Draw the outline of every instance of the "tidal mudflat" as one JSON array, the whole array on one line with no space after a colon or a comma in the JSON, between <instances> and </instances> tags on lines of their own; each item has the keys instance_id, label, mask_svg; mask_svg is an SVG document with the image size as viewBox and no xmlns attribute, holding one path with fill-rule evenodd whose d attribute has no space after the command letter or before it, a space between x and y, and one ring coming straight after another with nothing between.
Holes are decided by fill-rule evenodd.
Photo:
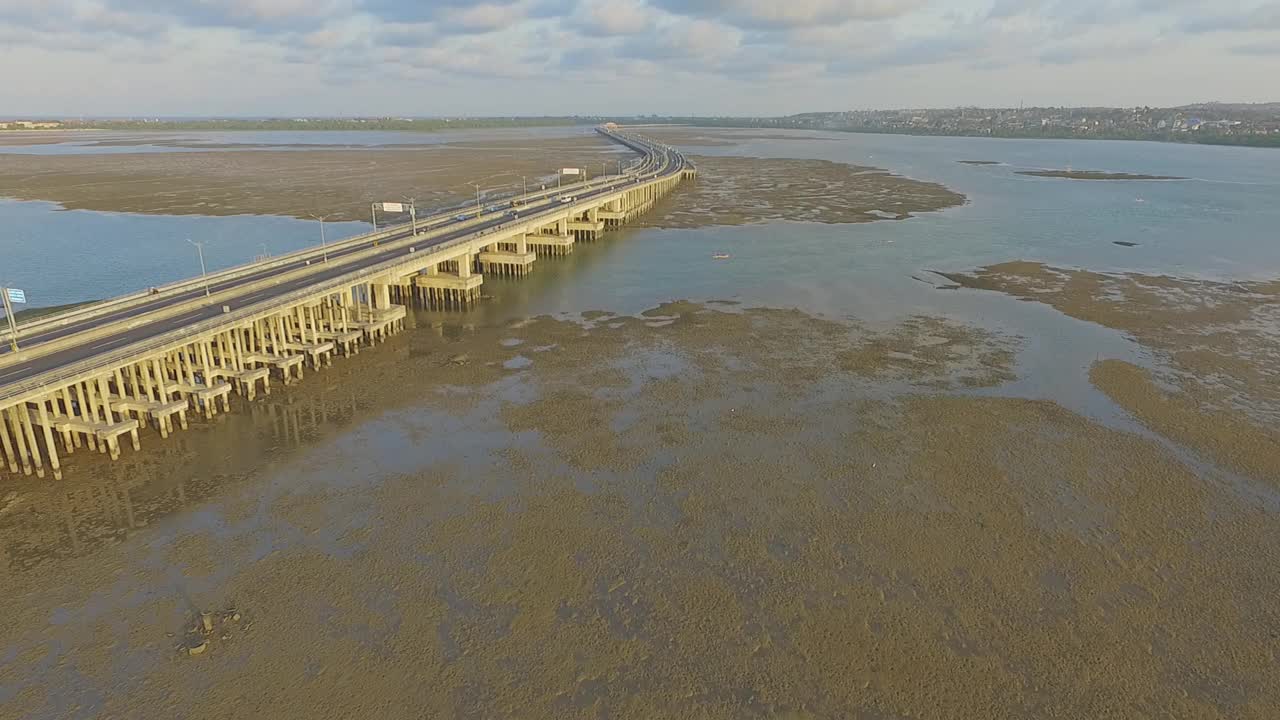
<instances>
[{"instance_id":1,"label":"tidal mudflat","mask_svg":"<svg viewBox=\"0 0 1280 720\"><path fill-rule=\"evenodd\" d=\"M1194 278L1185 273L1080 267L1037 260L972 261L977 253L1027 259L1053 251L1107 201L1095 183L993 182L955 158L1008 157L1020 167L1060 167L1025 143L989 144L879 137L781 143L699 129L681 131L725 139L700 159L700 179L645 218L663 227L611 236L519 283L485 282L493 312L413 314L414 329L295 385L112 464L77 452L75 474L62 484L17 482L1 496L0 703L17 717L425 717L1274 718L1280 708L1280 548L1276 426L1277 289L1274 281ZM1126 223L1156 224L1185 206L1190 183L1163 183L1141 203L1114 203L1087 235L1105 252L1173 266L1190 256L1163 249L1168 225L1135 248L1115 248ZM1219 212L1214 184L1177 228ZM902 214L879 204L886 185L921 205ZM927 267L945 272L950 290L927 284ZM997 252L977 241L997 232L1008 239ZM605 287L582 303L572 284ZM1242 227L1239 215L1215 228L1219 237ZM769 156L767 152L840 156L844 160ZM731 186L752 213L728 207ZM783 300L752 301L759 286Z\"/></svg>"},{"instance_id":2,"label":"tidal mudflat","mask_svg":"<svg viewBox=\"0 0 1280 720\"><path fill-rule=\"evenodd\" d=\"M1093 181L1154 181L1187 180L1184 177L1115 172L1070 170L1034 170L1030 171L1020 171L1016 174L1035 177Z\"/></svg>"},{"instance_id":3,"label":"tidal mudflat","mask_svg":"<svg viewBox=\"0 0 1280 720\"><path fill-rule=\"evenodd\" d=\"M0 197L56 202L69 209L176 215L281 215L303 218L322 213L334 220L369 220L369 202L414 197L422 208L466 202L476 196L469 182L479 182L486 191L510 192L555 183L559 168L581 168L594 176L603 171L617 173L619 159L629 163L633 155L619 153L616 146L585 130L581 137L528 140L494 140L381 147L264 149L209 152L181 151L181 144L171 152L52 155L6 155L0 166Z\"/></svg>"},{"instance_id":4,"label":"tidal mudflat","mask_svg":"<svg viewBox=\"0 0 1280 720\"><path fill-rule=\"evenodd\" d=\"M1260 481L1280 484L1280 350L1280 281L1222 282L1132 273L1103 273L1051 267L1036 263L1012 262L980 269L972 273L948 273L947 277L961 286L991 290L1049 305L1066 314L1124 332L1156 355L1159 362L1149 369L1114 360L1099 360L1090 371L1094 383L1153 430L1199 451L1224 466Z\"/></svg>"},{"instance_id":5,"label":"tidal mudflat","mask_svg":"<svg viewBox=\"0 0 1280 720\"><path fill-rule=\"evenodd\" d=\"M85 716L381 716L680 717L809 716L1021 717L1153 715L1264 718L1280 703L1275 667L1280 541L1268 514L1225 484L1207 483L1183 459L1156 440L1104 427L1049 402L967 395L962 389L999 386L1021 341L924 318L884 332L791 311L674 302L635 316L541 317L455 335L400 338L270 402L300 427L294 449L279 446L279 431L236 415L190 439L189 456L149 469L181 478L217 447L231 455L221 488L205 494L198 520L151 517L155 535L82 537L95 551L55 562L31 545L25 572L5 571L6 658L0 676L17 717L72 707ZM9 501L1 530L10 549L21 531L58 524L85 507L48 504L56 491L46 488ZM240 614L241 622L220 624L194 657L189 632L202 611ZM316 406L349 422L355 437L309 438ZM99 489L119 502L120 466L103 466ZM51 607L66 618L50 627ZM886 377L901 389L886 397Z\"/></svg>"},{"instance_id":6,"label":"tidal mudflat","mask_svg":"<svg viewBox=\"0 0 1280 720\"><path fill-rule=\"evenodd\" d=\"M642 220L651 227L684 228L712 225L737 225L783 220L844 224L906 219L920 213L932 212L964 204L964 196L936 183L900 176L879 168L815 160L692 155L699 172L699 180L672 197L656 213Z\"/></svg>"}]
</instances>

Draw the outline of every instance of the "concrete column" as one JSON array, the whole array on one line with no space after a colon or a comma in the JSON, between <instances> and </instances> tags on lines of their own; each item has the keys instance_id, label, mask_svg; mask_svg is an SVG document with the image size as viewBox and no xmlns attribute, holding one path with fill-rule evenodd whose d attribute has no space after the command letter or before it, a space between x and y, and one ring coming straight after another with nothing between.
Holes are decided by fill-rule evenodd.
<instances>
[{"instance_id":1,"label":"concrete column","mask_svg":"<svg viewBox=\"0 0 1280 720\"><path fill-rule=\"evenodd\" d=\"M459 271L458 272L460 278L468 278L472 275L473 256L468 252L459 257L458 262Z\"/></svg>"},{"instance_id":2,"label":"concrete column","mask_svg":"<svg viewBox=\"0 0 1280 720\"><path fill-rule=\"evenodd\" d=\"M9 471L15 474L19 472L18 460L14 445L11 439L10 434L5 418L5 412L0 411L0 447L3 451Z\"/></svg>"},{"instance_id":3,"label":"concrete column","mask_svg":"<svg viewBox=\"0 0 1280 720\"><path fill-rule=\"evenodd\" d=\"M144 396L140 391L138 387L135 365L131 364L124 367L123 370L117 370L118 382L118 390L122 397L126 396L140 401Z\"/></svg>"},{"instance_id":4,"label":"concrete column","mask_svg":"<svg viewBox=\"0 0 1280 720\"><path fill-rule=\"evenodd\" d=\"M18 460L24 474L29 476L33 472L29 457L27 453L24 429L22 424L16 407L9 407L7 411L13 435L14 447L16 451Z\"/></svg>"},{"instance_id":5,"label":"concrete column","mask_svg":"<svg viewBox=\"0 0 1280 720\"><path fill-rule=\"evenodd\" d=\"M144 361L130 367L130 375L134 390L134 394L139 401L154 402L152 395L151 383L147 367L147 363Z\"/></svg>"},{"instance_id":6,"label":"concrete column","mask_svg":"<svg viewBox=\"0 0 1280 720\"><path fill-rule=\"evenodd\" d=\"M200 356L202 363L202 374L204 378L205 387L213 387L213 382L212 371L214 367L211 355L211 341L205 340L200 342Z\"/></svg>"},{"instance_id":7,"label":"concrete column","mask_svg":"<svg viewBox=\"0 0 1280 720\"><path fill-rule=\"evenodd\" d=\"M64 443L63 447L69 454L73 453L74 449L81 447L81 442L79 434L65 429L62 433ZM58 390L58 395L61 399L65 414L68 419L73 416L72 405L72 387L65 387Z\"/></svg>"},{"instance_id":8,"label":"concrete column","mask_svg":"<svg viewBox=\"0 0 1280 720\"><path fill-rule=\"evenodd\" d=\"M155 372L156 387L163 402L169 402L170 396L167 387L165 372L160 357L152 361Z\"/></svg>"},{"instance_id":9,"label":"concrete column","mask_svg":"<svg viewBox=\"0 0 1280 720\"><path fill-rule=\"evenodd\" d=\"M99 395L104 419L107 424L112 424L116 421L110 405L110 399L109 389L106 381L103 377L99 377L97 382Z\"/></svg>"},{"instance_id":10,"label":"concrete column","mask_svg":"<svg viewBox=\"0 0 1280 720\"><path fill-rule=\"evenodd\" d=\"M36 475L42 479L45 475L42 456L29 409L25 403L18 405L19 420L23 427L31 458L35 468Z\"/></svg>"},{"instance_id":11,"label":"concrete column","mask_svg":"<svg viewBox=\"0 0 1280 720\"><path fill-rule=\"evenodd\" d=\"M49 455L50 466L56 479L62 479L59 459L46 403L53 402L51 397L41 399L38 403L38 412L43 431L47 451Z\"/></svg>"},{"instance_id":12,"label":"concrete column","mask_svg":"<svg viewBox=\"0 0 1280 720\"><path fill-rule=\"evenodd\" d=\"M81 383L80 387L82 391L80 395L79 401L82 418L92 423L97 423L99 419L98 415L94 389L92 379Z\"/></svg>"}]
</instances>

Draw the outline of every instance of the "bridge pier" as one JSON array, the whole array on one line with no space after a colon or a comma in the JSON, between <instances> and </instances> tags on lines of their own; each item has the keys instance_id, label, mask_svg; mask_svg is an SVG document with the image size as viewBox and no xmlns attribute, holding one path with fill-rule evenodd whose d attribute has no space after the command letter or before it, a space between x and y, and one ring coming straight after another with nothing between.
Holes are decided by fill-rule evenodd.
<instances>
[{"instance_id":1,"label":"bridge pier","mask_svg":"<svg viewBox=\"0 0 1280 720\"><path fill-rule=\"evenodd\" d=\"M554 232L552 233L533 234L526 236L528 246L537 256L564 256L572 253L574 245L574 239L571 235Z\"/></svg>"},{"instance_id":2,"label":"bridge pier","mask_svg":"<svg viewBox=\"0 0 1280 720\"><path fill-rule=\"evenodd\" d=\"M502 227L436 245L422 245L423 239L388 240L380 252L389 256L362 276L353 271L347 279L310 294L303 289L270 301L279 303L261 310L235 307L228 316L203 319L195 328L166 331L129 347L135 354L105 352L63 369L53 378L12 393L0 385L0 473L61 477L65 458L81 448L119 458L121 439L127 435L134 450L140 449L140 428L151 427L164 439L176 429L189 429L188 412L199 412L207 419L231 410L233 392L250 404L260 392L270 395L273 372L285 385L302 379L307 361L315 371L332 364L332 354L357 355L362 344L380 342L405 327L408 303L416 301L436 308L465 309L479 299L485 273L518 277L528 274L539 256L568 256L577 241L592 241L643 213L694 172L684 165L680 170L643 176L643 183L596 190L514 222L502 221ZM387 251L406 250L399 260Z\"/></svg>"}]
</instances>

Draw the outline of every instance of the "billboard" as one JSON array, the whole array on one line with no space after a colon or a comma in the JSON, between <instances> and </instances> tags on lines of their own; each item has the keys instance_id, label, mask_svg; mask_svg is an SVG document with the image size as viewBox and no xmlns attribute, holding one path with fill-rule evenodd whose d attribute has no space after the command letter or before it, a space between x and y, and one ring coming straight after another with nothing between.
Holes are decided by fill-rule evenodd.
<instances>
[{"instance_id":1,"label":"billboard","mask_svg":"<svg viewBox=\"0 0 1280 720\"><path fill-rule=\"evenodd\" d=\"M10 288L6 291L9 302L25 304L27 302L24 290L18 289Z\"/></svg>"},{"instance_id":2,"label":"billboard","mask_svg":"<svg viewBox=\"0 0 1280 720\"><path fill-rule=\"evenodd\" d=\"M381 208L384 212L395 213L400 213L405 211L403 203L385 202L381 204Z\"/></svg>"},{"instance_id":3,"label":"billboard","mask_svg":"<svg viewBox=\"0 0 1280 720\"><path fill-rule=\"evenodd\" d=\"M576 176L582 174L582 170L578 168L564 168L560 171L562 175L571 175Z\"/></svg>"}]
</instances>

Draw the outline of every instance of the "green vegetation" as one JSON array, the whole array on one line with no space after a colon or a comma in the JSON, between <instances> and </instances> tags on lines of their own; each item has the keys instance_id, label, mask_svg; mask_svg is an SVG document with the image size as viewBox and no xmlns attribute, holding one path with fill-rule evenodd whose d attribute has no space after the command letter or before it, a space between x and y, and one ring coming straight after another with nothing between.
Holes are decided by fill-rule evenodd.
<instances>
[{"instance_id":1,"label":"green vegetation","mask_svg":"<svg viewBox=\"0 0 1280 720\"><path fill-rule=\"evenodd\" d=\"M35 319L59 313L99 302L98 300L88 301L55 306L31 308L15 311L14 316L15 322L20 325Z\"/></svg>"},{"instance_id":2,"label":"green vegetation","mask_svg":"<svg viewBox=\"0 0 1280 720\"><path fill-rule=\"evenodd\" d=\"M1228 133L1202 129L1194 132L1121 128L1080 132L1069 127L1057 126L1026 128L975 127L959 128L915 127L900 125L889 126L843 125L839 118L833 119L825 115L808 115L754 118L734 117L666 117L646 116L634 118L614 118L620 124L632 123L686 125L702 127L821 130L856 133L964 137L990 137L1012 139L1069 139L1124 140L1257 147L1280 147L1280 133L1254 134Z\"/></svg>"}]
</instances>

